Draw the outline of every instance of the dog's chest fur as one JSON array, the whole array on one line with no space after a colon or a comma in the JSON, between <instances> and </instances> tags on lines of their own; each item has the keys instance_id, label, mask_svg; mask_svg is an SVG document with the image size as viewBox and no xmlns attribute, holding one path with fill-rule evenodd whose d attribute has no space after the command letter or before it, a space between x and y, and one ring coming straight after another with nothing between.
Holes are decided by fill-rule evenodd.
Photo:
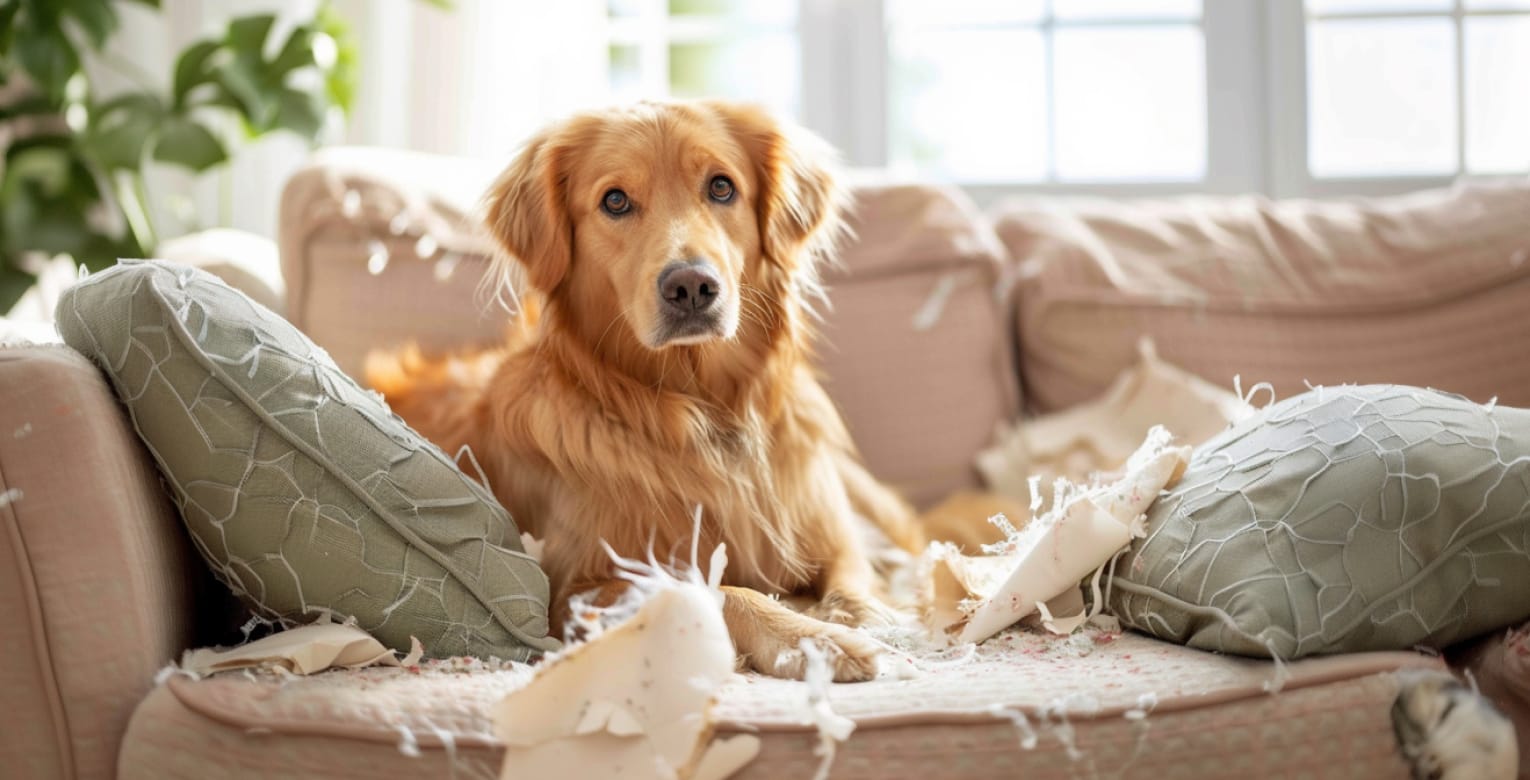
<instances>
[{"instance_id":1,"label":"dog's chest fur","mask_svg":"<svg viewBox=\"0 0 1530 780\"><path fill-rule=\"evenodd\" d=\"M680 395L653 396L643 414L616 414L586 396L579 410L556 408L571 401L570 394L543 395L548 403L528 421L553 477L545 510L549 552L555 555L559 534L586 534L596 527L618 536L605 539L619 555L645 559L650 545L661 562L688 557L698 506L700 511L702 557L718 543L727 544L729 562L724 581L774 594L809 590L822 562L830 557L823 525L849 509L845 489L832 465L832 441L803 426L800 397L790 398L770 416L751 405L736 413L722 413L708 405ZM561 568L584 572L577 577L598 577L592 569L609 567L609 560L567 561ZM608 512L619 506L623 517L594 519L594 513Z\"/></svg>"}]
</instances>

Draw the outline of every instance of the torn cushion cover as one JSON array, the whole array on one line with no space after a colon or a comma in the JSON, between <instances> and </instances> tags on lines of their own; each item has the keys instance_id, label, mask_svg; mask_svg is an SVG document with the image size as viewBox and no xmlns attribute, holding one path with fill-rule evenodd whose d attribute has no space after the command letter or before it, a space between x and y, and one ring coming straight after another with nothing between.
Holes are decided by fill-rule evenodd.
<instances>
[{"instance_id":1,"label":"torn cushion cover","mask_svg":"<svg viewBox=\"0 0 1530 780\"><path fill-rule=\"evenodd\" d=\"M288 322L206 273L169 262L127 262L75 285L61 299L56 316L65 341L104 369L168 482L195 544L218 577L262 615L290 626L326 613L349 619L390 647L407 652L413 635L435 656L466 654L523 660L559 645L547 637L548 582L535 560L523 551L514 521L486 490L463 474L445 454L410 430L377 396L358 387L324 353Z\"/></svg>"},{"instance_id":2,"label":"torn cushion cover","mask_svg":"<svg viewBox=\"0 0 1530 780\"><path fill-rule=\"evenodd\" d=\"M1477 404L1458 396L1406 386L1342 386L1317 389L1271 405L1199 447L1180 481L1157 500L1148 513L1148 537L1135 541L1117 565L1108 603L1123 623L1156 636L1206 650L1290 659L1315 654L1443 646L1530 617L1530 411Z\"/></svg>"}]
</instances>

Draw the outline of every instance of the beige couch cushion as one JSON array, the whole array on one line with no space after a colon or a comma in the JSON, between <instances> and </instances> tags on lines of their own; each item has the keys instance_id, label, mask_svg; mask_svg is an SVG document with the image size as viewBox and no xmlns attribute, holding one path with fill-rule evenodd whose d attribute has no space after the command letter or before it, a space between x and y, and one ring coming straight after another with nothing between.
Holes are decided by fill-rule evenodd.
<instances>
[{"instance_id":1,"label":"beige couch cushion","mask_svg":"<svg viewBox=\"0 0 1530 780\"><path fill-rule=\"evenodd\" d=\"M869 186L858 189L851 223L858 236L841 251L842 264L826 273L832 306L825 314L818 356L828 391L841 408L851 432L873 473L896 486L919 505L930 505L956 490L979 485L973 457L991 442L999 423L1019 414L1019 394L1005 322L1005 302L998 297L1002 251L968 199L958 190L925 186Z\"/></svg>"},{"instance_id":2,"label":"beige couch cushion","mask_svg":"<svg viewBox=\"0 0 1530 780\"><path fill-rule=\"evenodd\" d=\"M1390 383L1426 386L1517 406L1530 406L1529 319L1522 315L1530 281L1530 180L1513 180L1376 200L1272 202L1258 197L1171 200L1158 202L1072 201L1011 202L996 208L996 230L1020 266L1018 329L1026 396L1037 411L1055 411L1096 396L1132 361L1137 339L1150 334L1164 359L1225 387L1239 374L1245 387L1269 381L1281 398L1305 389L1304 384Z\"/></svg>"},{"instance_id":3,"label":"beige couch cushion","mask_svg":"<svg viewBox=\"0 0 1530 780\"><path fill-rule=\"evenodd\" d=\"M901 487L917 503L928 504L959 488L978 485L972 456L991 440L996 424L1018 411L1018 395L1002 301L995 297L1003 252L968 200L956 190L919 186L865 186L858 189L853 225L859 236L842 251L843 264L826 274L832 305L825 313L819 356L827 382L874 474ZM289 290L287 316L351 374L358 375L368 350L416 341L429 352L496 343L502 338L507 315L479 293L491 246L473 216L477 199L495 170L462 160L377 150L342 149L325 152L290 181L283 196L280 231L281 259ZM369 263L379 251L387 253L387 263Z\"/></svg>"},{"instance_id":4,"label":"beige couch cushion","mask_svg":"<svg viewBox=\"0 0 1530 780\"><path fill-rule=\"evenodd\" d=\"M832 686L828 697L835 712L855 720L858 729L837 751L834 777L1077 777L1062 739L1071 728L1080 760L1099 774L1175 778L1230 776L1378 777L1407 774L1395 747L1389 711L1398 689L1390 669L1436 666L1438 661L1407 653L1378 653L1299 661L1282 670L1270 663L1212 655L1130 634L1066 638L1011 631L978 648L973 659L922 671L911 678ZM503 745L492 735L487 713L492 704L525 681L526 668L465 671L432 664L421 670L367 669L295 679L227 674L199 681L176 678L154 692L136 712L121 756L122 778L196 778L215 762L237 776L394 778L427 776L496 777ZM804 705L801 683L738 675L722 691L714 711L722 732L756 731L763 742L760 755L735 778L810 777L818 764L816 733L801 721ZM1025 729L995 713L995 708L1026 714ZM1276 695L1266 694L1265 684L1284 681ZM1028 730L1039 738L1033 746L1022 746Z\"/></svg>"},{"instance_id":5,"label":"beige couch cushion","mask_svg":"<svg viewBox=\"0 0 1530 780\"><path fill-rule=\"evenodd\" d=\"M195 590L204 583L178 518L124 412L98 371L81 355L61 346L0 349L0 636L0 721L0 773L8 777L111 778L120 740L134 707L151 687L154 674L190 643Z\"/></svg>"}]
</instances>

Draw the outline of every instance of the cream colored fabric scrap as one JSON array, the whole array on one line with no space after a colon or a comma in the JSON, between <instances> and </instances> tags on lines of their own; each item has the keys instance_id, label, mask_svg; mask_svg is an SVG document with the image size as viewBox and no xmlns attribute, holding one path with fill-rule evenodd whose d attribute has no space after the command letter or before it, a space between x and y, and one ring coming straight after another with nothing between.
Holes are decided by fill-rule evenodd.
<instances>
[{"instance_id":1,"label":"cream colored fabric scrap","mask_svg":"<svg viewBox=\"0 0 1530 780\"><path fill-rule=\"evenodd\" d=\"M1075 487L1060 479L1053 509L1037 517L988 556L968 557L957 554L953 546L932 545L934 594L928 614L932 629L961 643L979 642L1038 611L1045 627L1055 633L1068 634L1084 623L1077 584L1091 572L1100 570L1134 538L1145 534L1145 513L1162 490L1175 482L1189 458L1189 446L1171 446L1172 436L1162 427L1154 427L1127 461L1121 478ZM1075 614L1054 616L1052 612L1064 610ZM1065 602L1047 604L1066 595Z\"/></svg>"},{"instance_id":2,"label":"cream colored fabric scrap","mask_svg":"<svg viewBox=\"0 0 1530 780\"><path fill-rule=\"evenodd\" d=\"M204 648L185 651L180 666L182 670L200 676L225 671L250 668L278 668L294 674L308 675L332 668L351 669L377 665L395 666L416 664L423 650L416 639L411 654L402 662L387 648L370 635L353 625L326 623L292 628L231 649Z\"/></svg>"},{"instance_id":3,"label":"cream colored fabric scrap","mask_svg":"<svg viewBox=\"0 0 1530 780\"><path fill-rule=\"evenodd\" d=\"M722 613L722 595L717 586L727 559L720 546L711 561L712 581L676 580L657 568L641 567L629 597L643 597L632 614L608 630L588 623L593 638L545 659L530 682L492 707L493 731L507 745L501 779L578 776L702 780L722 780L752 760L760 748L759 738L748 734L712 741L717 693L734 675L735 654ZM607 610L622 613L635 600Z\"/></svg>"},{"instance_id":4,"label":"cream colored fabric scrap","mask_svg":"<svg viewBox=\"0 0 1530 780\"><path fill-rule=\"evenodd\" d=\"M1023 420L1001 432L995 445L977 455L976 465L990 489L1018 500L1031 500L1031 480L1036 480L1044 501L1050 498L1048 491L1058 477L1080 484L1097 472L1110 472L1122 467L1153 426L1162 426L1172 432L1179 443L1193 447L1211 438L1229 425L1252 414L1254 410L1240 397L1159 359L1150 339L1139 342L1139 363L1122 373L1104 396L1060 413Z\"/></svg>"}]
</instances>

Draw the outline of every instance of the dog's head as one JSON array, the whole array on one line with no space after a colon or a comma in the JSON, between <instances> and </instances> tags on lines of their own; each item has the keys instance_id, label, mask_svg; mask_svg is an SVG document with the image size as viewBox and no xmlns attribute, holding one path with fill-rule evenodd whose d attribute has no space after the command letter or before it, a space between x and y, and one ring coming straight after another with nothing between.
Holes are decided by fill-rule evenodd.
<instances>
[{"instance_id":1,"label":"dog's head","mask_svg":"<svg viewBox=\"0 0 1530 780\"><path fill-rule=\"evenodd\" d=\"M798 287L814 283L816 255L839 229L841 192L831 171L828 148L805 133L783 126L755 107L708 102L643 104L628 109L579 115L532 138L488 193L487 225L503 248L522 265L526 282L604 339L621 319L637 342L650 350L734 338L749 310L749 288L777 279Z\"/></svg>"}]
</instances>

